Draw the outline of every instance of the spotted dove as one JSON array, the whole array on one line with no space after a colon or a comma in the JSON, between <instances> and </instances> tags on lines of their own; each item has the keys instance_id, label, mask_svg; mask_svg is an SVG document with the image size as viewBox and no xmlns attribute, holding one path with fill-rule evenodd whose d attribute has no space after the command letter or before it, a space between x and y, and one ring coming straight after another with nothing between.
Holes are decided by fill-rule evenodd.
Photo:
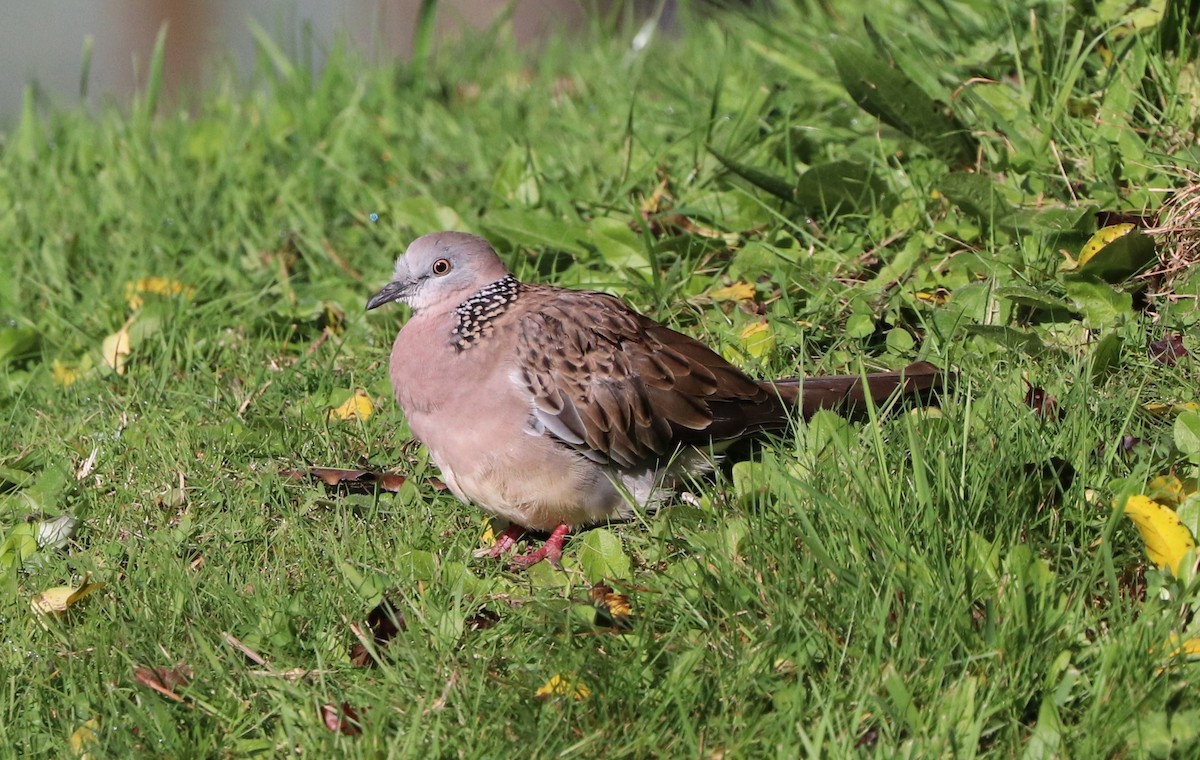
<instances>
[{"instance_id":1,"label":"spotted dove","mask_svg":"<svg viewBox=\"0 0 1200 760\"><path fill-rule=\"evenodd\" d=\"M868 396L877 405L895 394L920 396L941 386L945 376L923 361L901 371L858 376L834 376L774 381L755 381L700 342L646 318L609 294L519 282L508 270L486 240L466 233L442 232L419 237L396 262L393 280L367 301L368 310L396 300L409 306L413 314L395 338L390 364L392 388L414 434L425 446L455 496L509 522L510 526L484 554L496 557L512 549L526 529L551 534L541 548L513 559L521 567L549 558L557 567L565 537L572 529L631 518L636 505L654 507L687 474L712 467L712 453L730 442L767 431L783 430L794 416L810 417L816 410L861 407Z\"/></svg>"}]
</instances>

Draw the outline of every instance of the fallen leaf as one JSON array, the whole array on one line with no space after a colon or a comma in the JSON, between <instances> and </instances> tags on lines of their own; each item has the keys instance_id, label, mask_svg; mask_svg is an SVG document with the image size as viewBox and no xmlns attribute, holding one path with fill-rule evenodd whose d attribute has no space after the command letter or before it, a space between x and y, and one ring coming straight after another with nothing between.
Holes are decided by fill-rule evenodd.
<instances>
[{"instance_id":1,"label":"fallen leaf","mask_svg":"<svg viewBox=\"0 0 1200 760\"><path fill-rule=\"evenodd\" d=\"M599 627L627 631L632 629L632 608L627 595L615 593L612 587L602 582L598 582L591 588L589 593L596 610L594 624Z\"/></svg>"},{"instance_id":2,"label":"fallen leaf","mask_svg":"<svg viewBox=\"0 0 1200 760\"><path fill-rule=\"evenodd\" d=\"M134 281L125 282L125 298L131 309L138 310L144 303L143 294L153 294L171 297L181 295L190 299L194 293L194 288L172 279L155 276L150 276Z\"/></svg>"},{"instance_id":3,"label":"fallen leaf","mask_svg":"<svg viewBox=\"0 0 1200 760\"><path fill-rule=\"evenodd\" d=\"M357 469L350 469L317 467L306 470L281 470L280 475L294 480L317 479L330 488L343 488L349 491L372 493L377 489L389 492L398 492L407 479L404 475Z\"/></svg>"},{"instance_id":4,"label":"fallen leaf","mask_svg":"<svg viewBox=\"0 0 1200 760\"><path fill-rule=\"evenodd\" d=\"M1137 495L1128 497L1123 511L1135 524L1146 546L1147 555L1160 569L1167 568L1175 575L1179 576L1185 555L1196 547L1195 539L1173 510L1143 495Z\"/></svg>"},{"instance_id":5,"label":"fallen leaf","mask_svg":"<svg viewBox=\"0 0 1200 760\"><path fill-rule=\"evenodd\" d=\"M715 289L709 292L709 297L716 301L750 301L754 300L756 293L755 286L742 280L740 280L730 285Z\"/></svg>"},{"instance_id":6,"label":"fallen leaf","mask_svg":"<svg viewBox=\"0 0 1200 760\"><path fill-rule=\"evenodd\" d=\"M483 518L484 531L480 538L480 545L484 547L490 547L495 545L497 538L491 518Z\"/></svg>"},{"instance_id":7,"label":"fallen leaf","mask_svg":"<svg viewBox=\"0 0 1200 760\"><path fill-rule=\"evenodd\" d=\"M661 175L660 182L649 198L644 199L639 210L639 217L645 222L652 236L659 237L673 230L685 232L709 239L720 240L729 246L734 246L741 242L741 235L734 233L728 233L698 224L688 217L680 213L675 213L670 210L674 205L676 199L671 195L669 178ZM637 231L641 231L641 225L634 221L628 226Z\"/></svg>"},{"instance_id":8,"label":"fallen leaf","mask_svg":"<svg viewBox=\"0 0 1200 760\"><path fill-rule=\"evenodd\" d=\"M1057 399L1043 388L1027 384L1027 392L1025 398L1025 403L1040 419L1052 421L1059 421L1060 415Z\"/></svg>"},{"instance_id":9,"label":"fallen leaf","mask_svg":"<svg viewBox=\"0 0 1200 760\"><path fill-rule=\"evenodd\" d=\"M39 549L54 550L62 548L71 538L78 523L78 519L68 513L53 519L39 522L36 529L36 538Z\"/></svg>"},{"instance_id":10,"label":"fallen leaf","mask_svg":"<svg viewBox=\"0 0 1200 760\"><path fill-rule=\"evenodd\" d=\"M368 419L373 412L373 404L370 398L363 389L355 389L349 398L340 405L331 409L328 415L332 418L342 420L356 419L362 421Z\"/></svg>"},{"instance_id":11,"label":"fallen leaf","mask_svg":"<svg viewBox=\"0 0 1200 760\"><path fill-rule=\"evenodd\" d=\"M949 290L943 287L939 287L931 291L919 291L915 293L915 297L919 300L937 306L943 305L949 301L952 294Z\"/></svg>"},{"instance_id":12,"label":"fallen leaf","mask_svg":"<svg viewBox=\"0 0 1200 760\"><path fill-rule=\"evenodd\" d=\"M1150 480L1146 488L1149 498L1172 507L1176 507L1197 491L1198 486L1196 480L1192 478L1181 479L1174 474L1158 475Z\"/></svg>"},{"instance_id":13,"label":"fallen leaf","mask_svg":"<svg viewBox=\"0 0 1200 760\"><path fill-rule=\"evenodd\" d=\"M1127 454L1133 452L1135 448L1143 442L1143 439L1130 435L1123 435L1117 446L1120 451Z\"/></svg>"},{"instance_id":14,"label":"fallen leaf","mask_svg":"<svg viewBox=\"0 0 1200 760\"><path fill-rule=\"evenodd\" d=\"M768 355L775 349L776 340L768 322L760 321L749 325L740 331L739 336L742 347L751 357L760 358Z\"/></svg>"},{"instance_id":15,"label":"fallen leaf","mask_svg":"<svg viewBox=\"0 0 1200 760\"><path fill-rule=\"evenodd\" d=\"M1180 414L1184 412L1193 412L1200 411L1200 403L1194 402L1169 403L1155 402L1147 402L1142 405L1143 409L1152 415L1158 417L1163 417Z\"/></svg>"},{"instance_id":16,"label":"fallen leaf","mask_svg":"<svg viewBox=\"0 0 1200 760\"><path fill-rule=\"evenodd\" d=\"M1185 640L1181 643L1178 643L1178 636L1173 634L1170 638L1170 643L1178 645L1170 652L1170 656L1193 656L1200 655L1200 638L1196 637L1192 637Z\"/></svg>"},{"instance_id":17,"label":"fallen leaf","mask_svg":"<svg viewBox=\"0 0 1200 760\"><path fill-rule=\"evenodd\" d=\"M1183 341L1183 336L1177 333L1169 333L1161 340L1151 342L1148 347L1149 355L1152 360L1160 364L1172 367L1176 365L1179 359L1186 357L1188 353Z\"/></svg>"},{"instance_id":18,"label":"fallen leaf","mask_svg":"<svg viewBox=\"0 0 1200 760\"><path fill-rule=\"evenodd\" d=\"M581 683L575 683L560 674L555 674L542 686L535 693L536 698L545 700L557 696L568 696L577 701L587 700L591 690Z\"/></svg>"},{"instance_id":19,"label":"fallen leaf","mask_svg":"<svg viewBox=\"0 0 1200 760\"><path fill-rule=\"evenodd\" d=\"M58 359L54 359L51 364L52 378L54 383L62 387L68 387L77 381L83 374L83 369L76 367L70 367Z\"/></svg>"},{"instance_id":20,"label":"fallen leaf","mask_svg":"<svg viewBox=\"0 0 1200 760\"><path fill-rule=\"evenodd\" d=\"M1107 226L1098 230L1081 250L1075 270L1081 274L1093 276L1109 283L1120 282L1146 269L1158 260L1154 238L1144 232L1135 224L1125 223ZM1065 272L1072 269L1069 262L1062 267Z\"/></svg>"},{"instance_id":21,"label":"fallen leaf","mask_svg":"<svg viewBox=\"0 0 1200 760\"><path fill-rule=\"evenodd\" d=\"M360 712L347 702L343 701L340 706L333 703L324 703L320 709L320 714L325 725L329 730L347 736L359 736L362 732Z\"/></svg>"},{"instance_id":22,"label":"fallen leaf","mask_svg":"<svg viewBox=\"0 0 1200 760\"><path fill-rule=\"evenodd\" d=\"M113 370L119 375L123 375L126 370L127 359L131 352L129 330L134 322L134 316L130 318L118 331L106 337L102 343L101 352L101 357L103 364Z\"/></svg>"},{"instance_id":23,"label":"fallen leaf","mask_svg":"<svg viewBox=\"0 0 1200 760\"><path fill-rule=\"evenodd\" d=\"M495 626L500 620L500 615L486 607L481 607L474 615L466 619L466 624L469 630L474 631L486 630Z\"/></svg>"},{"instance_id":24,"label":"fallen leaf","mask_svg":"<svg viewBox=\"0 0 1200 760\"><path fill-rule=\"evenodd\" d=\"M90 757L88 751L96 744L101 726L101 717L95 717L84 722L72 733L69 739L69 745L71 752L81 760L86 760Z\"/></svg>"},{"instance_id":25,"label":"fallen leaf","mask_svg":"<svg viewBox=\"0 0 1200 760\"><path fill-rule=\"evenodd\" d=\"M367 615L366 626L371 634L376 651L382 650L399 632L406 629L406 621L403 615L395 610L393 605L386 599L376 605ZM373 667L378 663L366 643L359 641L353 644L350 649L350 664L356 667Z\"/></svg>"},{"instance_id":26,"label":"fallen leaf","mask_svg":"<svg viewBox=\"0 0 1200 760\"><path fill-rule=\"evenodd\" d=\"M36 595L31 602L31 606L34 612L43 615L61 615L85 597L105 586L104 582L90 583L91 573L85 573L80 585L76 588L64 586L50 588Z\"/></svg>"},{"instance_id":27,"label":"fallen leaf","mask_svg":"<svg viewBox=\"0 0 1200 760\"><path fill-rule=\"evenodd\" d=\"M1131 223L1122 223L1101 228L1088 240L1080 251L1077 261L1078 266L1082 267L1102 249L1117 239L1132 232L1136 229L1136 225Z\"/></svg>"},{"instance_id":28,"label":"fallen leaf","mask_svg":"<svg viewBox=\"0 0 1200 760\"><path fill-rule=\"evenodd\" d=\"M876 725L870 725L860 734L854 745L855 749L871 749L875 747L878 741L880 733L880 728Z\"/></svg>"},{"instance_id":29,"label":"fallen leaf","mask_svg":"<svg viewBox=\"0 0 1200 760\"><path fill-rule=\"evenodd\" d=\"M181 662L172 667L159 666L153 668L139 667L134 669L134 677L137 682L155 691L163 696L178 702L184 702L184 698L174 691L178 687L187 685L193 676L193 671L185 664Z\"/></svg>"}]
</instances>

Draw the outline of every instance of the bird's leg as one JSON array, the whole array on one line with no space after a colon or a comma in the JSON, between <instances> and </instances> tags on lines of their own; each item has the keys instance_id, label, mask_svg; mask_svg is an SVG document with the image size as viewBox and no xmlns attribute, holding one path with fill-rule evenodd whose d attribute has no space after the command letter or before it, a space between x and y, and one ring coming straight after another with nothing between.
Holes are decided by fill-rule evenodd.
<instances>
[{"instance_id":1,"label":"bird's leg","mask_svg":"<svg viewBox=\"0 0 1200 760\"><path fill-rule=\"evenodd\" d=\"M511 564L521 569L527 569L547 558L556 569L562 570L561 560L563 545L571 527L565 524L560 524L554 529L541 547L532 552L512 558Z\"/></svg>"},{"instance_id":2,"label":"bird's leg","mask_svg":"<svg viewBox=\"0 0 1200 760\"><path fill-rule=\"evenodd\" d=\"M496 539L492 546L480 548L474 552L474 557L484 557L497 558L514 548L517 542L525 533L525 529L521 526L511 523Z\"/></svg>"}]
</instances>

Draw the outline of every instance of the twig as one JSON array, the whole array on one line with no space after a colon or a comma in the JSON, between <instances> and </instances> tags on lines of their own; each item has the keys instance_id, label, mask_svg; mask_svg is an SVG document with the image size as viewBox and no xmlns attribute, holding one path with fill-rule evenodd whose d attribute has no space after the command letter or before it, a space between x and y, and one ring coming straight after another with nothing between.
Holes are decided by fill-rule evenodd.
<instances>
[{"instance_id":1,"label":"twig","mask_svg":"<svg viewBox=\"0 0 1200 760\"><path fill-rule=\"evenodd\" d=\"M238 650L249 659L271 673L276 673L275 669L260 655L230 633L224 633L223 637L226 642L233 647Z\"/></svg>"}]
</instances>

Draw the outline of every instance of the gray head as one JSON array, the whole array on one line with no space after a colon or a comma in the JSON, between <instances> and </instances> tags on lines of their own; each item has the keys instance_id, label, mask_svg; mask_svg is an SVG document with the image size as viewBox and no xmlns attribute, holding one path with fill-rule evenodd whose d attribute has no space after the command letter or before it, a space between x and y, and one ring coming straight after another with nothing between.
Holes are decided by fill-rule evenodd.
<instances>
[{"instance_id":1,"label":"gray head","mask_svg":"<svg viewBox=\"0 0 1200 760\"><path fill-rule=\"evenodd\" d=\"M393 301L399 301L408 305L416 312L440 305L446 309L453 309L484 287L505 277L509 272L489 243L482 238L470 234L455 232L439 232L423 236L412 242L404 254L397 259L392 281L369 299L365 308L370 310Z\"/></svg>"}]
</instances>

